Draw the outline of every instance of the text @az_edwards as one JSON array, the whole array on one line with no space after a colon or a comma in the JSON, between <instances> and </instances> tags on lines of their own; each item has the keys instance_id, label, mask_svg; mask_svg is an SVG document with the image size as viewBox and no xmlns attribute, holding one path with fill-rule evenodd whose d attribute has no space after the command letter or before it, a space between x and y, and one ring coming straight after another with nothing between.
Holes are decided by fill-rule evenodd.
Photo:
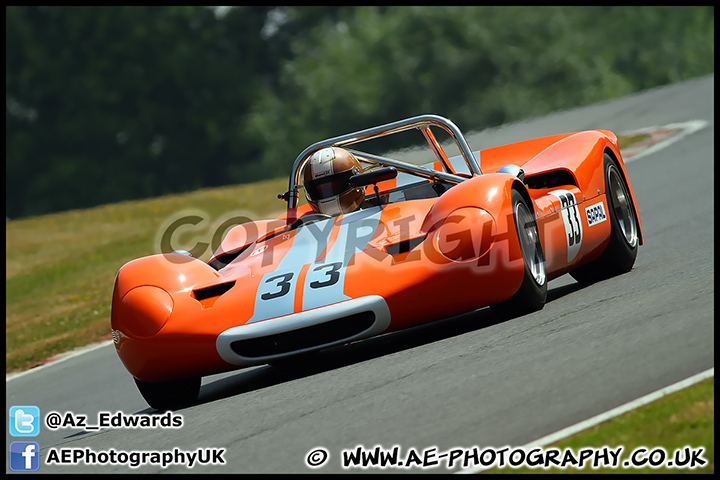
<instances>
[{"instance_id":1,"label":"text @az_edwards","mask_svg":"<svg viewBox=\"0 0 720 480\"><path fill-rule=\"evenodd\" d=\"M45 426L51 430L70 428L80 428L87 431L98 430L102 428L119 429L180 429L183 425L183 415L168 411L161 415L153 414L138 414L128 415L120 411L115 412L99 411L95 423L90 423L87 415L74 413L70 411L62 413L52 411L45 416Z\"/></svg>"}]
</instances>

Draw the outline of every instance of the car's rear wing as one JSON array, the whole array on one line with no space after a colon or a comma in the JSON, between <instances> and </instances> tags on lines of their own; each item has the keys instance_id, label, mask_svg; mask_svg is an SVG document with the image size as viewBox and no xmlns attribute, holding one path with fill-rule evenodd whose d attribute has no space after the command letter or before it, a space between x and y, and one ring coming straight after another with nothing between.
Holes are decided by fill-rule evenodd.
<instances>
[{"instance_id":1,"label":"car's rear wing","mask_svg":"<svg viewBox=\"0 0 720 480\"><path fill-rule=\"evenodd\" d=\"M478 158L474 155L462 133L455 124L446 118L435 115L422 115L320 141L308 147L298 156L293 165L289 181L289 188L287 193L281 197L288 201L287 221L288 225L296 220L299 187L303 185L300 177L302 170L312 154L325 147L333 146L342 147L413 129L420 130L443 167L442 172L405 162L348 148L360 161L394 167L399 171L409 173L433 180L441 180L457 184L468 178L457 174L443 149L436 139L431 130L433 126L441 128L447 132L454 140L472 176L482 174Z\"/></svg>"}]
</instances>

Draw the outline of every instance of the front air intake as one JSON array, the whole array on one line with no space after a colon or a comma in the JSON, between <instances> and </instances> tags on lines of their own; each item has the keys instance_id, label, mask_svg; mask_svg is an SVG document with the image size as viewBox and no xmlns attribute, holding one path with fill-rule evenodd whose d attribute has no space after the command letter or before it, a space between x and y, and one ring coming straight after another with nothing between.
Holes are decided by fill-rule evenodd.
<instances>
[{"instance_id":1,"label":"front air intake","mask_svg":"<svg viewBox=\"0 0 720 480\"><path fill-rule=\"evenodd\" d=\"M193 292L194 297L199 301L202 301L214 297L218 297L222 295L231 289L235 285L235 281L214 285L207 287L195 290Z\"/></svg>"},{"instance_id":2,"label":"front air intake","mask_svg":"<svg viewBox=\"0 0 720 480\"><path fill-rule=\"evenodd\" d=\"M387 253L394 256L399 254L406 253L412 250L417 246L424 241L427 235L417 237L406 240L403 240L397 243L388 245L384 247Z\"/></svg>"},{"instance_id":3,"label":"front air intake","mask_svg":"<svg viewBox=\"0 0 720 480\"><path fill-rule=\"evenodd\" d=\"M237 354L247 358L254 358L284 354L312 347L325 345L352 338L373 326L375 319L375 313L371 311L365 311L322 323L308 326L289 331L253 338L238 340L231 343L231 349Z\"/></svg>"}]
</instances>

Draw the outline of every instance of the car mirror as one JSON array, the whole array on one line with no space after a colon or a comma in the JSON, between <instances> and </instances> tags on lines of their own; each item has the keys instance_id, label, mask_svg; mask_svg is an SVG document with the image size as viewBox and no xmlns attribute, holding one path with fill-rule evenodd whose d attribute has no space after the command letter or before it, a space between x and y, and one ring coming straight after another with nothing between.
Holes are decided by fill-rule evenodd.
<instances>
[{"instance_id":1,"label":"car mirror","mask_svg":"<svg viewBox=\"0 0 720 480\"><path fill-rule=\"evenodd\" d=\"M504 173L512 175L523 181L525 176L524 171L521 167L516 165L510 164L502 167L497 170L497 173Z\"/></svg>"}]
</instances>

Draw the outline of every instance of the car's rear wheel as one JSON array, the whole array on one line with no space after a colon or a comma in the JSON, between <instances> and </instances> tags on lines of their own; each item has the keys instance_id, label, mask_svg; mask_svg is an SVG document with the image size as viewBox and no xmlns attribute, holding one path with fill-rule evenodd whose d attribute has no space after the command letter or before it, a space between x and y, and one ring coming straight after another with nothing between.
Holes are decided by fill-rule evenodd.
<instances>
[{"instance_id":1,"label":"car's rear wheel","mask_svg":"<svg viewBox=\"0 0 720 480\"><path fill-rule=\"evenodd\" d=\"M516 190L512 190L513 215L524 262L524 275L522 283L519 289L510 299L495 305L491 306L492 311L502 318L511 318L540 310L544 307L547 297L547 280L544 256L536 222L531 210L522 195Z\"/></svg>"},{"instance_id":2,"label":"car's rear wheel","mask_svg":"<svg viewBox=\"0 0 720 480\"><path fill-rule=\"evenodd\" d=\"M170 410L186 406L196 401L199 393L201 382L201 377L194 377L194 378L178 380L169 382L147 382L134 378L136 384L143 397L151 407L160 410Z\"/></svg>"},{"instance_id":3,"label":"car's rear wheel","mask_svg":"<svg viewBox=\"0 0 720 480\"><path fill-rule=\"evenodd\" d=\"M635 209L626 182L618 165L609 155L605 153L604 160L604 166L607 202L609 219L611 223L611 230L608 243L600 257L572 272L571 274L580 284L589 284L631 271L636 259L639 242L639 228Z\"/></svg>"}]
</instances>

